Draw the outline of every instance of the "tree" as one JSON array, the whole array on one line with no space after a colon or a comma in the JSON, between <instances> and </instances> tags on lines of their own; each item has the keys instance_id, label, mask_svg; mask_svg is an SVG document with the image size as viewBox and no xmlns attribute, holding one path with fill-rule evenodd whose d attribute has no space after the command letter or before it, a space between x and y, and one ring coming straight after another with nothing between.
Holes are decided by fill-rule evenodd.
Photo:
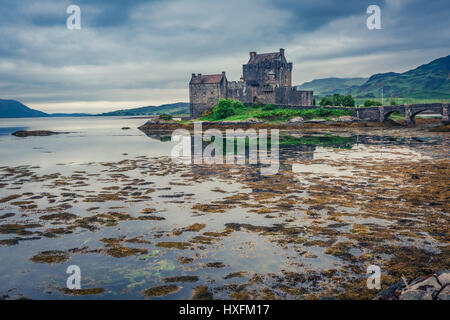
<instances>
[{"instance_id":1,"label":"tree","mask_svg":"<svg viewBox=\"0 0 450 320\"><path fill-rule=\"evenodd\" d=\"M333 96L333 106L342 106L343 104L343 96L337 93L336 92Z\"/></svg>"},{"instance_id":2,"label":"tree","mask_svg":"<svg viewBox=\"0 0 450 320\"><path fill-rule=\"evenodd\" d=\"M356 106L355 105L355 101L353 97L349 94L349 95L344 96L342 100L342 102L343 106L352 107Z\"/></svg>"},{"instance_id":3,"label":"tree","mask_svg":"<svg viewBox=\"0 0 450 320\"><path fill-rule=\"evenodd\" d=\"M346 106L353 107L355 106L355 102L352 96L348 95L344 96L338 93L335 93L332 97L330 96L323 97L319 103L322 106Z\"/></svg>"},{"instance_id":4,"label":"tree","mask_svg":"<svg viewBox=\"0 0 450 320\"><path fill-rule=\"evenodd\" d=\"M332 98L328 96L324 97L323 97L320 102L319 101L320 106L331 106L335 105L332 103L334 103Z\"/></svg>"},{"instance_id":5,"label":"tree","mask_svg":"<svg viewBox=\"0 0 450 320\"><path fill-rule=\"evenodd\" d=\"M379 102L375 100L366 100L365 102L364 100L364 105L365 107L376 106L380 106L382 105L381 102Z\"/></svg>"}]
</instances>

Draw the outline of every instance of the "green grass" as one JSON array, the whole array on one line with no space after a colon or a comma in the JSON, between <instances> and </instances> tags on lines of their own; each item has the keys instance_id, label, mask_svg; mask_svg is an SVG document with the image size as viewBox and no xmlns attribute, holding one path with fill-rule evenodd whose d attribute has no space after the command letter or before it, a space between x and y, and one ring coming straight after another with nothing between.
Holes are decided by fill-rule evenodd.
<instances>
[{"instance_id":1,"label":"green grass","mask_svg":"<svg viewBox=\"0 0 450 320\"><path fill-rule=\"evenodd\" d=\"M389 119L394 120L392 121L405 120L405 116L398 112L394 112L389 115Z\"/></svg>"},{"instance_id":2,"label":"green grass","mask_svg":"<svg viewBox=\"0 0 450 320\"><path fill-rule=\"evenodd\" d=\"M264 107L257 107L247 106L245 107L235 109L235 114L226 118L217 120L213 114L204 117L200 117L199 120L210 121L222 121L245 120L249 118L256 118L272 122L283 122L295 117L301 117L307 120L310 119L330 119L334 117L347 116L351 116L355 115L355 111L338 108L331 109L321 108L301 110L291 109L284 109L280 108L272 110L264 110Z\"/></svg>"},{"instance_id":3,"label":"green grass","mask_svg":"<svg viewBox=\"0 0 450 320\"><path fill-rule=\"evenodd\" d=\"M287 146L298 145L310 145L326 147L342 148L344 149L351 148L355 142L355 137L345 137L329 135L315 136L311 136L295 137L287 135L280 135L280 146L287 145Z\"/></svg>"},{"instance_id":4,"label":"green grass","mask_svg":"<svg viewBox=\"0 0 450 320\"><path fill-rule=\"evenodd\" d=\"M351 149L356 141L356 137L347 137L335 136L330 134L317 136L307 135L299 137L295 137L290 135L285 135L283 134L279 136L279 147L291 147L301 145L306 145L326 147L336 148L343 149ZM226 154L226 149L227 141L234 140L234 155L237 151L237 145L242 143L245 145L245 149L248 150L250 143L250 139L247 135L246 137L242 137L224 138L222 146L219 143L219 147L217 150L218 153ZM260 142L258 138L252 139L252 143L256 144L256 145L259 150L259 144ZM272 147L272 143L271 138L267 138L267 146L269 149Z\"/></svg>"}]
</instances>

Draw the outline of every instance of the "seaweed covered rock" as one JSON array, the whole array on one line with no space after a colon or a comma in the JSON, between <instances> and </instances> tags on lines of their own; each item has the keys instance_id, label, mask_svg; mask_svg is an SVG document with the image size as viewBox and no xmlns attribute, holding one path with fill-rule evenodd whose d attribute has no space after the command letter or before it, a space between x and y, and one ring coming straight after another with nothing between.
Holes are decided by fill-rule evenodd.
<instances>
[{"instance_id":1,"label":"seaweed covered rock","mask_svg":"<svg viewBox=\"0 0 450 320\"><path fill-rule=\"evenodd\" d=\"M17 137L39 136L47 136L61 134L66 134L69 132L56 132L45 130L38 130L30 131L20 130L13 133L11 134Z\"/></svg>"}]
</instances>

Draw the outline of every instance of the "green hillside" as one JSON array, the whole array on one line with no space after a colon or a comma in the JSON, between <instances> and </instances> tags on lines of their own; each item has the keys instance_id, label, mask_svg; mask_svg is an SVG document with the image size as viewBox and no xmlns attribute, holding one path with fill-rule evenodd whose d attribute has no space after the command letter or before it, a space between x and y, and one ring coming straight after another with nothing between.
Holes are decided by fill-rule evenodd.
<instances>
[{"instance_id":1,"label":"green hillside","mask_svg":"<svg viewBox=\"0 0 450 320\"><path fill-rule=\"evenodd\" d=\"M368 81L362 85L347 91L357 98L378 98L381 94L381 88L383 88L384 97L427 99L450 99L450 54L449 56L437 59L427 64L422 65L415 69L402 73L392 73L376 74L370 77Z\"/></svg>"},{"instance_id":2,"label":"green hillside","mask_svg":"<svg viewBox=\"0 0 450 320\"><path fill-rule=\"evenodd\" d=\"M345 91L355 86L363 85L369 78L325 78L323 79L318 79L310 81L296 87L299 90L313 90L315 95L320 96L331 95Z\"/></svg>"},{"instance_id":3,"label":"green hillside","mask_svg":"<svg viewBox=\"0 0 450 320\"><path fill-rule=\"evenodd\" d=\"M398 102L406 102L411 103L449 101L450 97L450 55L434 60L429 63L403 73L396 73L394 72L375 74L365 81L361 78L335 78L319 79L308 82L297 87L301 90L314 90L314 96L320 96L331 95L335 93L346 94L350 94L358 101L362 101L366 99L380 99L383 90L383 95L386 100L393 98ZM358 81L364 81L359 84Z\"/></svg>"},{"instance_id":4,"label":"green hillside","mask_svg":"<svg viewBox=\"0 0 450 320\"><path fill-rule=\"evenodd\" d=\"M181 103L166 104L159 106L151 106L136 108L120 110L99 114L101 116L128 116L151 115L167 114L174 115L189 115L189 103L179 102Z\"/></svg>"}]
</instances>

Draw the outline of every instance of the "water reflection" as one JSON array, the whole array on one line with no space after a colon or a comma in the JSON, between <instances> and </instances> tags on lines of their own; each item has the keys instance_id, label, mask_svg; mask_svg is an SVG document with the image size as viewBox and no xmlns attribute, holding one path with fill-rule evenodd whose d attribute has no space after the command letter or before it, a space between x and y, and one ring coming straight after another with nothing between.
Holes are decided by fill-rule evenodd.
<instances>
[{"instance_id":1,"label":"water reflection","mask_svg":"<svg viewBox=\"0 0 450 320\"><path fill-rule=\"evenodd\" d=\"M399 263L410 268L422 268L421 263L409 263L410 256L431 258L438 269L446 234L441 229L446 218L444 181L445 163L439 159L446 156L449 140L444 136L411 131L405 136L397 131L356 133L342 132L297 132L282 130L280 134L280 170L276 175L263 176L256 165L173 164L169 158L172 147L171 132L143 133L136 129L144 121L131 119L63 119L38 122L31 120L16 120L14 127L79 132L75 134L21 139L7 135L0 137L0 277L0 294L13 298L23 296L42 299L109 298L114 299L145 298L144 290L170 284L178 287L174 293L152 299L191 298L195 287L207 286L215 298L269 298L292 299L317 298L324 294L339 295L365 276L364 266L376 258L392 278L396 271L388 262L405 257ZM65 270L70 263L82 267L82 288L104 288L103 293L84 296L73 296L63 291L67 277ZM67 253L69 260L62 263L34 263L31 258L52 250ZM197 279L192 282L167 282L176 276ZM402 247L412 247L416 250L413 255L403 255ZM124 126L132 127L129 131L120 130ZM204 141L202 151L209 144Z\"/></svg>"}]
</instances>

